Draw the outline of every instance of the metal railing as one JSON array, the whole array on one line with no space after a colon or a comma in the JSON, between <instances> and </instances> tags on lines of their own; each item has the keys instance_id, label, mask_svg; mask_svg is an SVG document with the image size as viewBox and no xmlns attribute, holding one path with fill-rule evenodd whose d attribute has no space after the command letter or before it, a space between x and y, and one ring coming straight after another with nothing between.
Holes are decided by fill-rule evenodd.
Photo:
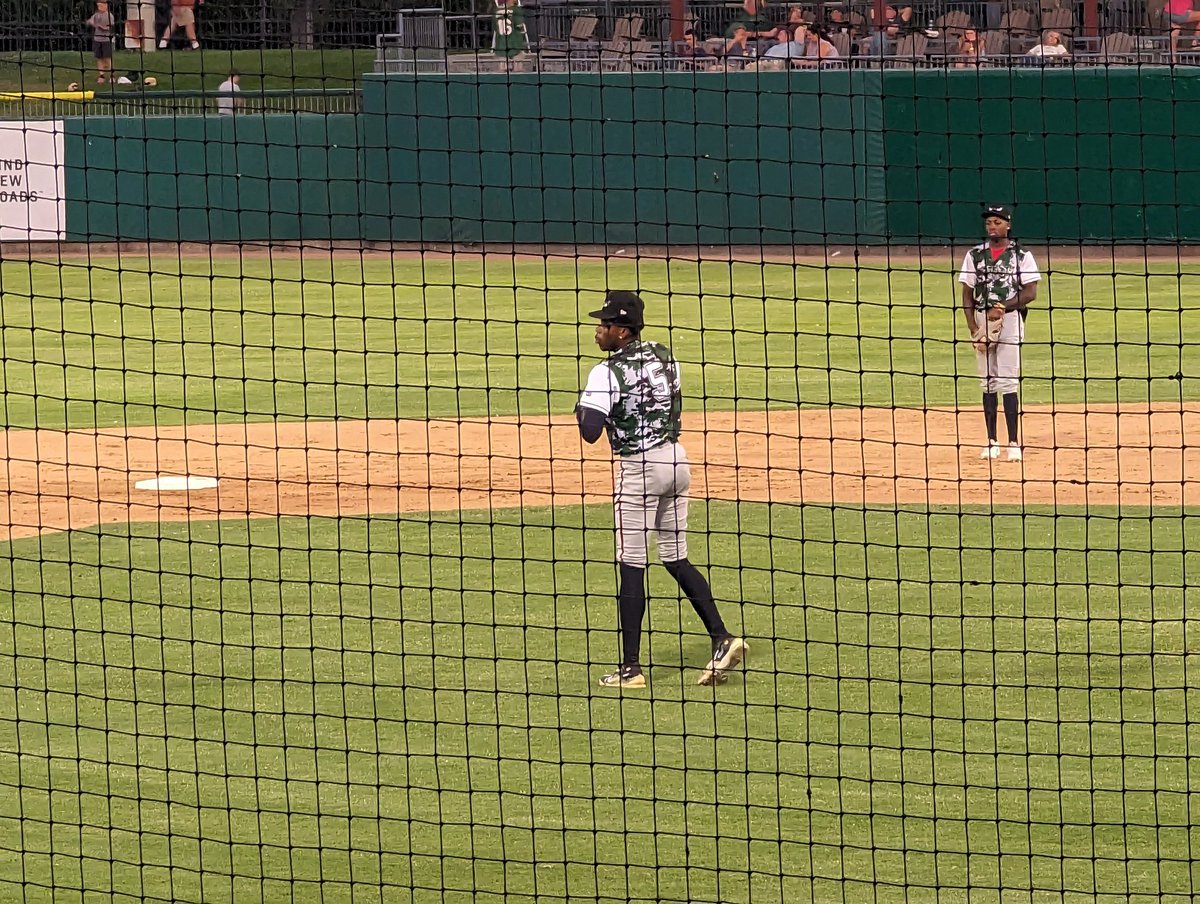
<instances>
[{"instance_id":1,"label":"metal railing","mask_svg":"<svg viewBox=\"0 0 1200 904\"><path fill-rule=\"evenodd\" d=\"M632 15L641 16L644 22L643 34L651 40L668 40L670 29L670 3L644 0L527 0L525 7L531 42L543 40L562 41L568 37L575 17L588 14L597 18L596 37L603 40L611 36L617 20ZM913 8L912 23L914 27L926 26L948 12L959 11L967 13L976 27L983 30L999 28L1005 12L1021 9L1029 10L1036 17L1041 8L1039 0L887 0L894 7L909 6ZM695 21L702 38L724 34L726 26L741 13L741 3L736 0L691 0L688 5L688 18ZM1099 24L1102 31L1145 32L1148 25L1145 0L1101 0ZM826 11L835 8L860 15L869 23L873 15L873 3L868 0L835 0L820 4ZM1062 7L1073 11L1080 26L1083 20L1083 0L1059 0ZM483 47L490 41L490 24L479 30L486 40L476 45L454 44L450 46ZM813 12L819 7L816 0L787 4Z\"/></svg>"},{"instance_id":2,"label":"metal railing","mask_svg":"<svg viewBox=\"0 0 1200 904\"><path fill-rule=\"evenodd\" d=\"M228 98L236 101L236 115L315 113L358 113L360 108L360 92L356 89L313 89L241 91L233 95L214 91L148 91L99 93L87 101L40 97L0 97L0 119L44 119L74 116L103 117L125 117L218 115L217 101Z\"/></svg>"}]
</instances>

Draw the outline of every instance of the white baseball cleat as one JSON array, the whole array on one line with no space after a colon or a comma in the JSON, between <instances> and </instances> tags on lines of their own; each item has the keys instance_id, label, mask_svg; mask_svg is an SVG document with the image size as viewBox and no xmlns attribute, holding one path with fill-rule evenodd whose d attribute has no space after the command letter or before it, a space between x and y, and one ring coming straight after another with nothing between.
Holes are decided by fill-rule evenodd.
<instances>
[{"instance_id":1,"label":"white baseball cleat","mask_svg":"<svg viewBox=\"0 0 1200 904\"><path fill-rule=\"evenodd\" d=\"M979 456L981 460L991 460L998 459L1000 454L1000 448L999 443L994 441L982 449Z\"/></svg>"},{"instance_id":2,"label":"white baseball cleat","mask_svg":"<svg viewBox=\"0 0 1200 904\"><path fill-rule=\"evenodd\" d=\"M1021 461L1023 457L1022 451L1019 445L1014 443L1009 445L1007 455L1007 461Z\"/></svg>"}]
</instances>

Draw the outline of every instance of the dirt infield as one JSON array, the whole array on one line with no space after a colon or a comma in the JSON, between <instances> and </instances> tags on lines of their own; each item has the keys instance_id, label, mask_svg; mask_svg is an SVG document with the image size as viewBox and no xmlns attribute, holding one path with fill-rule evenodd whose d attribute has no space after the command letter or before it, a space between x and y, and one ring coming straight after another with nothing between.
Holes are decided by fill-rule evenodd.
<instances>
[{"instance_id":1,"label":"dirt infield","mask_svg":"<svg viewBox=\"0 0 1200 904\"><path fill-rule=\"evenodd\" d=\"M8 431L0 436L0 539L125 522L314 515L342 516L606 501L611 493L611 461L604 443L585 449L570 418L237 424L115 431ZM1200 503L1200 447L1185 444L1200 429L1200 403L1031 409L1025 413L1026 460L1019 464L978 460L981 419L978 411L873 409L694 414L685 420L685 440L694 465L693 497L793 503L916 504L1097 504L1176 505ZM134 489L136 482L156 475L218 476L217 489L162 493Z\"/></svg>"}]
</instances>

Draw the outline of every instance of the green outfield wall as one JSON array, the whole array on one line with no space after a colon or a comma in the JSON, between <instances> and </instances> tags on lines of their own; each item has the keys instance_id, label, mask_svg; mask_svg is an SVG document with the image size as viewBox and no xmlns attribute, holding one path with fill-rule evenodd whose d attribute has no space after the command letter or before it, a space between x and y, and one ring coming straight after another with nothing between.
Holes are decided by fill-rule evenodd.
<instances>
[{"instance_id":1,"label":"green outfield wall","mask_svg":"<svg viewBox=\"0 0 1200 904\"><path fill-rule=\"evenodd\" d=\"M66 123L67 236L76 239L256 241L310 239L449 242L788 244L949 242L978 233L978 205L985 200L1015 204L1020 236L1028 242L1164 242L1200 239L1200 156L1195 154L1200 71L1095 67L1044 71L1024 68L953 72L915 70L715 74L663 73L366 76L360 114L69 119Z\"/></svg>"},{"instance_id":2,"label":"green outfield wall","mask_svg":"<svg viewBox=\"0 0 1200 904\"><path fill-rule=\"evenodd\" d=\"M258 116L94 117L66 119L64 140L67 235L74 240L251 241L309 239L357 239L361 234L362 157L359 136L362 119L352 114L299 114Z\"/></svg>"}]
</instances>

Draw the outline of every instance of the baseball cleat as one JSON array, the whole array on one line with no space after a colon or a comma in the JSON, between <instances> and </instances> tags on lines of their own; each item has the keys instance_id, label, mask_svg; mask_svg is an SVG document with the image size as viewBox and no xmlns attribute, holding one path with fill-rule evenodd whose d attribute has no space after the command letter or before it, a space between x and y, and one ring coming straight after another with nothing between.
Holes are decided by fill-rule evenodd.
<instances>
[{"instance_id":1,"label":"baseball cleat","mask_svg":"<svg viewBox=\"0 0 1200 904\"><path fill-rule=\"evenodd\" d=\"M636 665L622 665L614 672L599 678L599 686L604 687L629 688L633 689L646 687L647 682L640 666Z\"/></svg>"},{"instance_id":2,"label":"baseball cleat","mask_svg":"<svg viewBox=\"0 0 1200 904\"><path fill-rule=\"evenodd\" d=\"M727 672L742 662L748 653L748 646L742 638L728 637L719 642L714 649L712 659L701 672L697 681L698 685L713 685L723 683L727 678Z\"/></svg>"},{"instance_id":3,"label":"baseball cleat","mask_svg":"<svg viewBox=\"0 0 1200 904\"><path fill-rule=\"evenodd\" d=\"M979 456L981 460L991 460L998 459L1000 455L1000 447L998 442L991 442L990 444L982 449Z\"/></svg>"},{"instance_id":4,"label":"baseball cleat","mask_svg":"<svg viewBox=\"0 0 1200 904\"><path fill-rule=\"evenodd\" d=\"M1021 461L1023 457L1022 451L1020 446L1016 444L1012 444L1008 447L1007 458L1008 461Z\"/></svg>"}]
</instances>

